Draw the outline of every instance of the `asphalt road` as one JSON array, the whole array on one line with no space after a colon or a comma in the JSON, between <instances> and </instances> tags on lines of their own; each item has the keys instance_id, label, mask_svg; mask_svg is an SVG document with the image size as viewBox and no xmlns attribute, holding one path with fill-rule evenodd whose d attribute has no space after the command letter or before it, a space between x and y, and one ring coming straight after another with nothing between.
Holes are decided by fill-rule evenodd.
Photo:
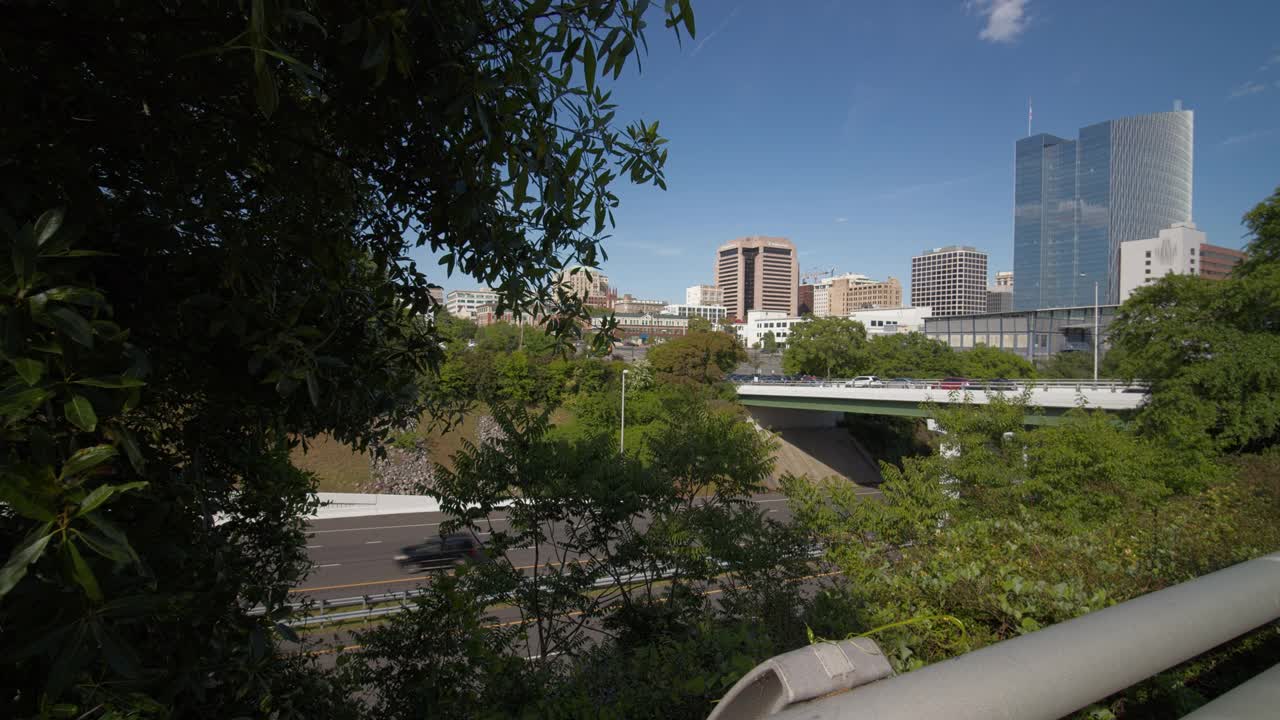
<instances>
[{"instance_id":1,"label":"asphalt road","mask_svg":"<svg viewBox=\"0 0 1280 720\"><path fill-rule=\"evenodd\" d=\"M430 573L411 574L400 569L392 558L405 546L417 543L439 532L439 525L449 518L441 513L418 513L316 520L310 524L307 548L315 567L303 584L291 592L315 599L343 598L407 590L430 581ZM536 560L547 561L548 553L526 548L510 550L507 557L518 568L532 570ZM756 496L755 501L767 512L781 520L790 518L784 496L773 494ZM494 529L505 529L506 516L499 511L488 519ZM878 492L867 487L864 492L873 494Z\"/></svg>"}]
</instances>

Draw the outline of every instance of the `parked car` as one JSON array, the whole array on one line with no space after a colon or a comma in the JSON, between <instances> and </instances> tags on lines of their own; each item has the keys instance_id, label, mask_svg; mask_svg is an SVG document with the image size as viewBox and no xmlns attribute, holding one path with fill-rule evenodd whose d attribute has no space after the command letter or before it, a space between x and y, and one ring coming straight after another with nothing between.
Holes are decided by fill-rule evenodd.
<instances>
[{"instance_id":1,"label":"parked car","mask_svg":"<svg viewBox=\"0 0 1280 720\"><path fill-rule=\"evenodd\" d=\"M856 388L879 388L884 387L884 382L879 378L875 376L857 376L848 382L846 386Z\"/></svg>"},{"instance_id":2,"label":"parked car","mask_svg":"<svg viewBox=\"0 0 1280 720\"><path fill-rule=\"evenodd\" d=\"M422 543L405 547L394 558L400 567L410 572L443 570L451 568L462 562L485 560L482 547L474 537L464 534L452 534L447 536L428 538Z\"/></svg>"},{"instance_id":3,"label":"parked car","mask_svg":"<svg viewBox=\"0 0 1280 720\"><path fill-rule=\"evenodd\" d=\"M938 382L934 387L935 389L954 390L965 389L970 386L970 382L967 378L959 377L947 377Z\"/></svg>"}]
</instances>

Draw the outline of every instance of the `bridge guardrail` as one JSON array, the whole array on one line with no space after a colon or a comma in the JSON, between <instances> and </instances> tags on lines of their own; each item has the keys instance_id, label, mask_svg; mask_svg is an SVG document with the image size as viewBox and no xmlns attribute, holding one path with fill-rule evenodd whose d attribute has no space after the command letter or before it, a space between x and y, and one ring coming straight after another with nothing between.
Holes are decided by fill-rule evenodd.
<instances>
[{"instance_id":1,"label":"bridge guardrail","mask_svg":"<svg viewBox=\"0 0 1280 720\"><path fill-rule=\"evenodd\" d=\"M942 388L943 383L950 384L944 378L914 379L906 381L881 380L882 385L857 389L923 389L970 390L993 390L1009 392L1019 392L1028 387L1033 390L1067 389L1082 390L1110 390L1114 392L1132 391L1149 392L1149 383L1139 381L1129 382L1121 380L1065 380L1013 379L1001 381L970 379L962 387ZM742 380L732 382L738 386L850 387L852 378L833 378L813 380Z\"/></svg>"}]
</instances>

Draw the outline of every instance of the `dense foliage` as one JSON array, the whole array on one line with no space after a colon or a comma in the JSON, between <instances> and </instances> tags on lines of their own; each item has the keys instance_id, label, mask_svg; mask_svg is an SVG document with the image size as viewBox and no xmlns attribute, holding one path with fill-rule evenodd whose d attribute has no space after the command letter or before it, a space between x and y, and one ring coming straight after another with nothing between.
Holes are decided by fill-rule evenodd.
<instances>
[{"instance_id":1,"label":"dense foliage","mask_svg":"<svg viewBox=\"0 0 1280 720\"><path fill-rule=\"evenodd\" d=\"M556 290L551 278L565 263L597 264L616 200L614 178L661 185L666 151L652 121L619 129L603 77L615 77L643 45L649 3L492 0L381 3L197 0L144 4L25 2L0 7L0 40L7 62L0 89L12 103L0 123L0 229L6 261L0 270L0 425L3 429L0 530L7 561L0 573L0 716L334 716L344 701L301 658L276 652L286 592L308 571L302 533L313 481L287 461L291 442L323 433L360 448L378 443L445 393L419 395L424 373L442 359L443 337L425 272L406 256L416 244L440 253L446 271L461 270L500 290L506 307L549 308L552 335L572 340L582 307ZM688 3L667 2L666 25L693 31Z\"/></svg>"},{"instance_id":2,"label":"dense foliage","mask_svg":"<svg viewBox=\"0 0 1280 720\"><path fill-rule=\"evenodd\" d=\"M1029 361L1014 352L979 345L969 350L957 351L945 343L917 332L873 335L868 339L865 327L859 322L841 318L819 318L793 327L783 357L783 370L790 374L806 374L824 377L852 377L865 374L889 378L899 377L930 378L961 376L983 379L1035 377L1035 369Z\"/></svg>"},{"instance_id":3,"label":"dense foliage","mask_svg":"<svg viewBox=\"0 0 1280 720\"><path fill-rule=\"evenodd\" d=\"M1120 309L1111 329L1112 344L1124 353L1120 370L1130 377L1139 377L1152 382L1152 399L1139 418L1144 430L1176 447L1205 447L1209 450L1242 451L1274 445L1280 438L1280 334L1280 263L1266 260L1276 256L1280 238L1280 190L1246 216L1246 224L1256 233L1247 248L1252 258L1228 280L1214 281L1195 276L1171 275L1138 290Z\"/></svg>"}]
</instances>

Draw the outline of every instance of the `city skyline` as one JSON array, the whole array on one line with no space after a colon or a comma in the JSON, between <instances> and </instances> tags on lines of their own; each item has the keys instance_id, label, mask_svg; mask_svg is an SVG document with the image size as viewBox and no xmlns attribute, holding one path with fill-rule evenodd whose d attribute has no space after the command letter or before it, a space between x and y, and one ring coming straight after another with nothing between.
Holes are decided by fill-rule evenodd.
<instances>
[{"instance_id":1,"label":"city skyline","mask_svg":"<svg viewBox=\"0 0 1280 720\"><path fill-rule=\"evenodd\" d=\"M1028 0L1024 24L1005 35L980 37L991 21L961 3L920 7L699 2L697 37L682 45L654 43L640 74L630 65L613 86L620 120L660 121L660 132L670 140L666 190L618 185L620 203L601 266L622 292L677 302L687 286L711 282L708 259L719 245L739 236L787 236L798 246L801 272L830 267L878 278L899 277L909 293L910 257L922 248L954 244L971 245L989 254L991 270L1013 270L1014 144L1027 135L1028 97L1034 100L1032 131L1071 137L1077 129L1106 120L1168 110L1177 98L1196 113L1194 220L1214 245L1237 248L1243 243L1242 215L1274 188L1271 173L1280 155L1280 45L1267 30L1280 20L1280 7L1264 2L1230 4L1207 14L1197 2L1165 2L1157 15L1136 6L1076 2L1069 13L1046 2ZM449 288L474 286L472 279L432 277ZM420 253L420 268L437 269L429 253Z\"/></svg>"}]
</instances>

